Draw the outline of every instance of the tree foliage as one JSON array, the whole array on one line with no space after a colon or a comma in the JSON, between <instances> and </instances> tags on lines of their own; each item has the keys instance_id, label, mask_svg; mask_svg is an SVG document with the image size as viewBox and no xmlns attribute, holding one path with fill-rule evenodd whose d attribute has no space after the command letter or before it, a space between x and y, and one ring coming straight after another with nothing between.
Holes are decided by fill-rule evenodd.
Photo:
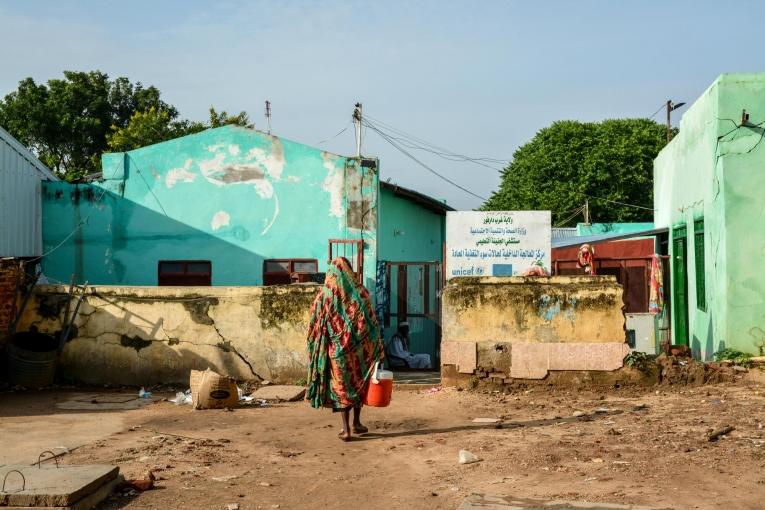
<instances>
[{"instance_id":1,"label":"tree foliage","mask_svg":"<svg viewBox=\"0 0 765 510\"><path fill-rule=\"evenodd\" d=\"M221 127L227 125L237 125L250 128L254 127L249 121L247 113L243 111L236 115L229 115L226 111L217 112L213 106L209 108L209 123L178 120L167 110L157 110L154 106L145 111L135 111L125 127L111 126L112 132L107 135L107 145L111 151L120 152L127 151L194 133L210 128Z\"/></svg>"},{"instance_id":2,"label":"tree foliage","mask_svg":"<svg viewBox=\"0 0 765 510\"><path fill-rule=\"evenodd\" d=\"M483 206L482 210L551 210L553 214L553 225L558 225L589 200L592 221L611 222L652 221L653 160L666 143L666 127L647 119L618 119L594 123L586 123L575 121L561 121L539 131L532 140L517 150L510 165L503 170L500 187ZM576 216L569 221L575 224Z\"/></svg>"},{"instance_id":3,"label":"tree foliage","mask_svg":"<svg viewBox=\"0 0 765 510\"><path fill-rule=\"evenodd\" d=\"M22 79L17 89L0 100L0 124L22 143L35 153L41 161L66 180L75 180L99 171L101 153L108 151L125 151L214 127L230 124L252 127L245 111L232 116L224 111L218 113L211 106L209 122L197 122L180 119L177 108L162 101L159 89L153 86L145 87L139 82L133 83L123 76L110 81L107 74L99 71L85 72L65 71L63 79L51 79L45 84L36 82L31 78Z\"/></svg>"}]
</instances>

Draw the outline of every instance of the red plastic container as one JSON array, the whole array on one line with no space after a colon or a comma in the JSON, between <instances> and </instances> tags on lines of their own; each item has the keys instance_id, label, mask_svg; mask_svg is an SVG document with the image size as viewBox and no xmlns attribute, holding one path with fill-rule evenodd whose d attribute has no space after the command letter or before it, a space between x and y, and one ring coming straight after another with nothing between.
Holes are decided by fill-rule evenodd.
<instances>
[{"instance_id":1,"label":"red plastic container","mask_svg":"<svg viewBox=\"0 0 765 510\"><path fill-rule=\"evenodd\" d=\"M373 376L366 395L364 399L364 404L368 406L377 407L387 407L390 403L392 395L393 383L393 374L391 371L378 369Z\"/></svg>"}]
</instances>

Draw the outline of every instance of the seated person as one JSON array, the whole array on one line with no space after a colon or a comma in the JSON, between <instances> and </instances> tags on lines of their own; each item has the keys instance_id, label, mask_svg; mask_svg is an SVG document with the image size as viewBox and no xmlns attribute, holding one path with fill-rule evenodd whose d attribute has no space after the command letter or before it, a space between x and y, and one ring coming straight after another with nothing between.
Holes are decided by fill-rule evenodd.
<instances>
[{"instance_id":1,"label":"seated person","mask_svg":"<svg viewBox=\"0 0 765 510\"><path fill-rule=\"evenodd\" d=\"M401 322L398 326L397 331L391 339L388 348L387 355L391 361L400 360L409 368L422 369L427 369L431 368L431 359L429 354L413 354L409 352L409 324L406 322Z\"/></svg>"}]
</instances>

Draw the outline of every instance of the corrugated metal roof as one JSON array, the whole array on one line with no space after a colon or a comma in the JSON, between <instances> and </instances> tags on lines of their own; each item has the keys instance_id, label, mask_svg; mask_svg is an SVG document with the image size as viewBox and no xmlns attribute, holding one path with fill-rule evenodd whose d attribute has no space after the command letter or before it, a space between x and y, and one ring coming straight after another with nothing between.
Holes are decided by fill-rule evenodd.
<instances>
[{"instance_id":1,"label":"corrugated metal roof","mask_svg":"<svg viewBox=\"0 0 765 510\"><path fill-rule=\"evenodd\" d=\"M41 198L41 180L58 180L53 173L6 131L0 127L0 219L0 257L33 257L42 255Z\"/></svg>"},{"instance_id":2,"label":"corrugated metal roof","mask_svg":"<svg viewBox=\"0 0 765 510\"><path fill-rule=\"evenodd\" d=\"M552 241L552 248L557 248L580 245L585 243L590 244L605 241L614 241L642 237L654 236L667 233L668 228L655 228L646 230L628 233L608 233L593 235L554 239Z\"/></svg>"},{"instance_id":3,"label":"corrugated metal roof","mask_svg":"<svg viewBox=\"0 0 765 510\"><path fill-rule=\"evenodd\" d=\"M566 238L577 237L577 228L573 227L574 228L557 228L553 227L551 235L552 239Z\"/></svg>"},{"instance_id":4,"label":"corrugated metal roof","mask_svg":"<svg viewBox=\"0 0 765 510\"><path fill-rule=\"evenodd\" d=\"M429 196L411 189L387 182L381 180L380 185L383 188L387 188L397 195L408 199L438 213L443 214L448 211L455 211L452 207L445 203Z\"/></svg>"},{"instance_id":5,"label":"corrugated metal roof","mask_svg":"<svg viewBox=\"0 0 765 510\"><path fill-rule=\"evenodd\" d=\"M11 148L33 168L40 174L43 180L50 180L57 181L59 180L51 170L44 165L24 146L4 129L0 125L0 139ZM2 147L3 143L0 143L0 147Z\"/></svg>"}]
</instances>

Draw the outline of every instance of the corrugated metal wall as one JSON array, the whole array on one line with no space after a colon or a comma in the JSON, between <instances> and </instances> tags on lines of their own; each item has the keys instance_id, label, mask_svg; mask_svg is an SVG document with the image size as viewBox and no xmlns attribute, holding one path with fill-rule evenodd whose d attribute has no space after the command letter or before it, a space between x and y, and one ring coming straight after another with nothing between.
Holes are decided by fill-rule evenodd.
<instances>
[{"instance_id":1,"label":"corrugated metal wall","mask_svg":"<svg viewBox=\"0 0 765 510\"><path fill-rule=\"evenodd\" d=\"M46 178L39 169L40 163L34 160L32 155L27 152L4 130L0 129L0 257L33 257L42 255L41 200L41 180Z\"/></svg>"}]
</instances>

